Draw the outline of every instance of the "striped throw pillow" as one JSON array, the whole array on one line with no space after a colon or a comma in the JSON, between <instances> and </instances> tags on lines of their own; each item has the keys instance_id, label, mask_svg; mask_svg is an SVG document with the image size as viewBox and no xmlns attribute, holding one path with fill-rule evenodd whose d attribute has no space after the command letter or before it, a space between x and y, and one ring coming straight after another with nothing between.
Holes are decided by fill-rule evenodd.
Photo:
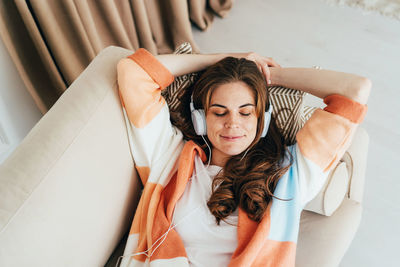
<instances>
[{"instance_id":1,"label":"striped throw pillow","mask_svg":"<svg viewBox=\"0 0 400 267\"><path fill-rule=\"evenodd\" d=\"M304 92L280 86L269 86L268 88L270 100L273 106L273 111L272 113L276 121L277 125L283 133L288 145L294 144L296 134L304 124L305 122L310 116L313 110L311 109L303 108L303 98L306 94ZM171 112L171 121L181 120L186 118L180 118L176 111L180 100L185 90L197 80L199 73L189 73L175 78L174 82L165 89L162 93L163 97L165 98ZM175 50L174 54L192 54L192 49L189 43L183 43Z\"/></svg>"}]
</instances>

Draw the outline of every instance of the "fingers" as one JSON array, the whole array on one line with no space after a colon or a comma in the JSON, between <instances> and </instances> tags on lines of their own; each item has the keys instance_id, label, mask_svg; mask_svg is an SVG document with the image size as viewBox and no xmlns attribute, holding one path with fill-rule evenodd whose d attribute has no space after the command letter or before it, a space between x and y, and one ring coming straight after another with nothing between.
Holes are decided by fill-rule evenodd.
<instances>
[{"instance_id":1,"label":"fingers","mask_svg":"<svg viewBox=\"0 0 400 267\"><path fill-rule=\"evenodd\" d=\"M268 63L268 66L273 67L281 67L274 59L270 58L266 58L266 62Z\"/></svg>"},{"instance_id":2,"label":"fingers","mask_svg":"<svg viewBox=\"0 0 400 267\"><path fill-rule=\"evenodd\" d=\"M273 58L269 57L263 57L257 54L258 53L250 52L246 57L246 59L250 60L256 63L256 64L259 69L263 74L266 79L267 83L267 85L270 85L271 83L271 76L270 72L269 67L277 67L281 68L281 67Z\"/></svg>"},{"instance_id":3,"label":"fingers","mask_svg":"<svg viewBox=\"0 0 400 267\"><path fill-rule=\"evenodd\" d=\"M266 79L267 83L267 85L270 85L271 83L271 76L270 71L268 65L269 64L266 64L262 66L262 72L264 75Z\"/></svg>"},{"instance_id":4,"label":"fingers","mask_svg":"<svg viewBox=\"0 0 400 267\"><path fill-rule=\"evenodd\" d=\"M267 85L270 85L271 83L271 76L269 68L270 66L274 66L276 65L272 65L272 62L268 60L264 60L261 62L254 62L257 64L260 71L264 76L267 82Z\"/></svg>"}]
</instances>

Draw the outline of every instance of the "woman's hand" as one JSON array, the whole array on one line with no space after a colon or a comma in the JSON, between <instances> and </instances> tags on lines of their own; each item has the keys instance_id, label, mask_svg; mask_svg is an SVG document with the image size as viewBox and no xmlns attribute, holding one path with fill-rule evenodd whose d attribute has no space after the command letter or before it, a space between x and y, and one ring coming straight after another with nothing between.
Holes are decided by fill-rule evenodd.
<instances>
[{"instance_id":1,"label":"woman's hand","mask_svg":"<svg viewBox=\"0 0 400 267\"><path fill-rule=\"evenodd\" d=\"M276 61L270 57L265 57L261 56L256 53L252 52L251 52L247 54L246 59L255 62L259 69L264 75L266 79L268 85L272 84L271 83L271 74L269 68L270 67L281 67L278 63L274 62Z\"/></svg>"}]
</instances>

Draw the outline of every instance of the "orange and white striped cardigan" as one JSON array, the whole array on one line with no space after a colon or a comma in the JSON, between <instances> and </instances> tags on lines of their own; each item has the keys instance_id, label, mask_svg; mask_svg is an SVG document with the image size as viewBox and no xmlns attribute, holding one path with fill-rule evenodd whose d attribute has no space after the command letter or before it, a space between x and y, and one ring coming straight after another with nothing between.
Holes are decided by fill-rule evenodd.
<instances>
[{"instance_id":1,"label":"orange and white striped cardigan","mask_svg":"<svg viewBox=\"0 0 400 267\"><path fill-rule=\"evenodd\" d=\"M118 66L118 85L124 113L127 117L133 156L137 170L144 186L143 192L132 223L121 266L189 266L184 246L179 234L173 229L169 231L175 205L185 189L187 181L191 177L194 165L194 158L197 153L205 162L206 154L192 141L185 142L181 132L170 123L168 107L160 92L173 81L174 77L157 59L144 49L139 49L126 60L121 60ZM232 256L229 266L295 266L296 246L301 212L307 202L314 198L323 185L331 167L335 166L348 147L357 126L362 120L366 111L366 106L339 95L332 95L324 98L327 108L316 110L296 136L297 143L289 148L294 160L290 169L279 181L274 193L277 197L292 200L282 201L274 198L270 203L262 221L257 223L249 219L245 212L239 208L237 231L238 245Z\"/></svg>"}]
</instances>

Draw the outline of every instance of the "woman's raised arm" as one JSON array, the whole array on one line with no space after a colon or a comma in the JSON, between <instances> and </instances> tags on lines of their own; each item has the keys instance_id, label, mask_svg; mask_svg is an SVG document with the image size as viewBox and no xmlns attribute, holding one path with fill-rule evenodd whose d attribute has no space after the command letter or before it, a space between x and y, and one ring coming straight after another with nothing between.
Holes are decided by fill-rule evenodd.
<instances>
[{"instance_id":1,"label":"woman's raised arm","mask_svg":"<svg viewBox=\"0 0 400 267\"><path fill-rule=\"evenodd\" d=\"M353 74L327 70L321 70L310 68L273 68L269 68L271 75L271 83L303 91L321 98L334 94L338 94L351 99L361 104L366 104L371 88L371 81L367 78Z\"/></svg>"},{"instance_id":2,"label":"woman's raised arm","mask_svg":"<svg viewBox=\"0 0 400 267\"><path fill-rule=\"evenodd\" d=\"M299 190L303 207L318 194L326 180L328 175L328 171L335 167L349 146L351 142L357 127L362 121L367 110L366 105L371 88L371 81L364 77L353 74L327 70L322 70L310 68L270 68L271 80L271 85L279 85L303 91L324 99L324 103L328 106L322 109L316 109L300 131L296 135L296 143L294 152L296 155L297 180L299 184Z\"/></svg>"},{"instance_id":3,"label":"woman's raised arm","mask_svg":"<svg viewBox=\"0 0 400 267\"><path fill-rule=\"evenodd\" d=\"M195 72L199 71L206 68L211 65L228 56L228 54L177 54L179 55L171 54L165 54L163 55L159 55L155 56L175 77L183 75L188 73ZM236 55L240 56L239 54Z\"/></svg>"},{"instance_id":4,"label":"woman's raised arm","mask_svg":"<svg viewBox=\"0 0 400 267\"><path fill-rule=\"evenodd\" d=\"M157 55L156 57L175 77L189 73L199 71L206 68L224 58L229 56L239 58L245 58L249 60L254 61L266 77L267 81L270 79L270 74L267 67L280 67L272 58L266 57L262 57L257 54L252 52L246 53L231 53L209 54L178 54L180 55L173 54Z\"/></svg>"}]
</instances>

